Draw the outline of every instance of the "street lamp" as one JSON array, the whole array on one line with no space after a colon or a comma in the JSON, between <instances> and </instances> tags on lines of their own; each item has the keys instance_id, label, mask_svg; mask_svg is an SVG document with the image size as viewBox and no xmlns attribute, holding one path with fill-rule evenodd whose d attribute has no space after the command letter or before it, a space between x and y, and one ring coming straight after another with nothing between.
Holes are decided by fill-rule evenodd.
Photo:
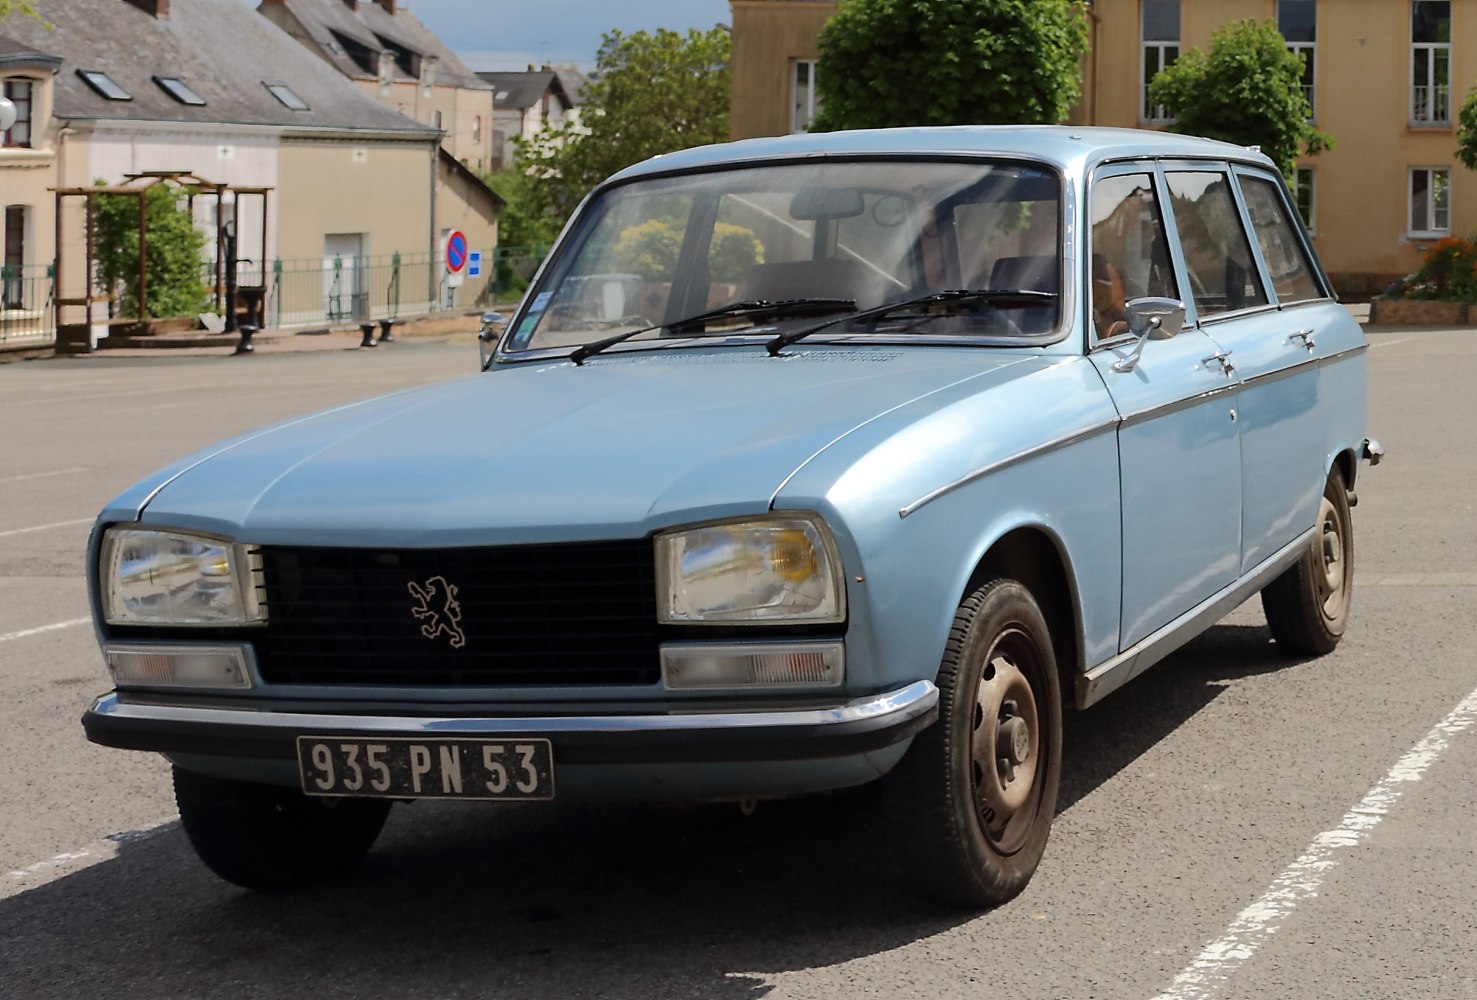
<instances>
[{"instance_id":1,"label":"street lamp","mask_svg":"<svg viewBox=\"0 0 1477 1000\"><path fill-rule=\"evenodd\" d=\"M0 94L0 132L8 131L17 121L18 115L14 104L7 98Z\"/></svg>"}]
</instances>

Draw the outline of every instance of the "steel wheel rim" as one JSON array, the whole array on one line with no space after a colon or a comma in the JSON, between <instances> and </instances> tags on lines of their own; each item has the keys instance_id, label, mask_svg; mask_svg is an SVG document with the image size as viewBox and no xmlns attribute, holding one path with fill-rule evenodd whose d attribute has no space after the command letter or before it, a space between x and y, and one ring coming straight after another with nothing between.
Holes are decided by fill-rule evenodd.
<instances>
[{"instance_id":1,"label":"steel wheel rim","mask_svg":"<svg viewBox=\"0 0 1477 1000\"><path fill-rule=\"evenodd\" d=\"M1346 537L1344 520L1336 506L1325 497L1321 502L1319 514L1319 533L1313 544L1315 597L1325 621L1338 622L1346 612L1349 591Z\"/></svg>"},{"instance_id":2,"label":"steel wheel rim","mask_svg":"<svg viewBox=\"0 0 1477 1000\"><path fill-rule=\"evenodd\" d=\"M1013 627L999 634L987 652L972 707L969 769L974 811L982 831L995 850L1003 854L1014 853L1029 835L1040 798L1043 742L1038 706L1030 678L1041 674L1042 661L1035 643L1024 631Z\"/></svg>"}]
</instances>

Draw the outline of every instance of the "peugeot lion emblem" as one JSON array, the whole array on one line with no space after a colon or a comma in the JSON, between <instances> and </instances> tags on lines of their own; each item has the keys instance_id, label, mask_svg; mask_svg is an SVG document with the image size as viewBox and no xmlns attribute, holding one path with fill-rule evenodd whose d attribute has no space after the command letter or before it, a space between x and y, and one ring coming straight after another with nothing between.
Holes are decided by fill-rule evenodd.
<instances>
[{"instance_id":1,"label":"peugeot lion emblem","mask_svg":"<svg viewBox=\"0 0 1477 1000\"><path fill-rule=\"evenodd\" d=\"M413 581L408 582L408 591L417 603L411 610L414 617L422 622L420 631L423 636L433 640L444 635L449 639L452 649L462 649L465 645L465 636L459 625L462 616L460 604L456 599L457 587L448 583L444 577L438 575L430 578L423 585Z\"/></svg>"}]
</instances>

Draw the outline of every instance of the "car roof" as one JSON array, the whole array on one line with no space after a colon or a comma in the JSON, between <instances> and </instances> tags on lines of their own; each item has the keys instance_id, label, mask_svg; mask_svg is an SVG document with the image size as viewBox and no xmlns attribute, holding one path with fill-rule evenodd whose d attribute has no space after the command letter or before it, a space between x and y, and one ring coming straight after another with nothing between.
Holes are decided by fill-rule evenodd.
<instances>
[{"instance_id":1,"label":"car roof","mask_svg":"<svg viewBox=\"0 0 1477 1000\"><path fill-rule=\"evenodd\" d=\"M654 157L618 172L614 178L623 180L643 175L778 158L890 154L996 154L1034 158L1054 165L1069 173L1082 172L1105 160L1152 157L1231 159L1272 168L1272 161L1255 149L1214 140L1159 131L1119 128L1035 125L1031 126L965 125L807 133L750 139L693 148Z\"/></svg>"}]
</instances>

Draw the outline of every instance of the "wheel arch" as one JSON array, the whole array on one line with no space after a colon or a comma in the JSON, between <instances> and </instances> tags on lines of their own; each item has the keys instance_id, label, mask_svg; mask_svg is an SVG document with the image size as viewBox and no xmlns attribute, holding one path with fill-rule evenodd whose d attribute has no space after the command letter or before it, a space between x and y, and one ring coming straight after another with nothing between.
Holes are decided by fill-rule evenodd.
<instances>
[{"instance_id":1,"label":"wheel arch","mask_svg":"<svg viewBox=\"0 0 1477 1000\"><path fill-rule=\"evenodd\" d=\"M1015 579L1027 588L1040 606L1051 633L1063 700L1070 700L1076 687L1075 678L1081 667L1081 622L1078 597L1070 560L1059 537L1048 529L1037 524L1015 527L990 544L972 571L963 593L959 597L960 602L988 579L999 576Z\"/></svg>"}]
</instances>

